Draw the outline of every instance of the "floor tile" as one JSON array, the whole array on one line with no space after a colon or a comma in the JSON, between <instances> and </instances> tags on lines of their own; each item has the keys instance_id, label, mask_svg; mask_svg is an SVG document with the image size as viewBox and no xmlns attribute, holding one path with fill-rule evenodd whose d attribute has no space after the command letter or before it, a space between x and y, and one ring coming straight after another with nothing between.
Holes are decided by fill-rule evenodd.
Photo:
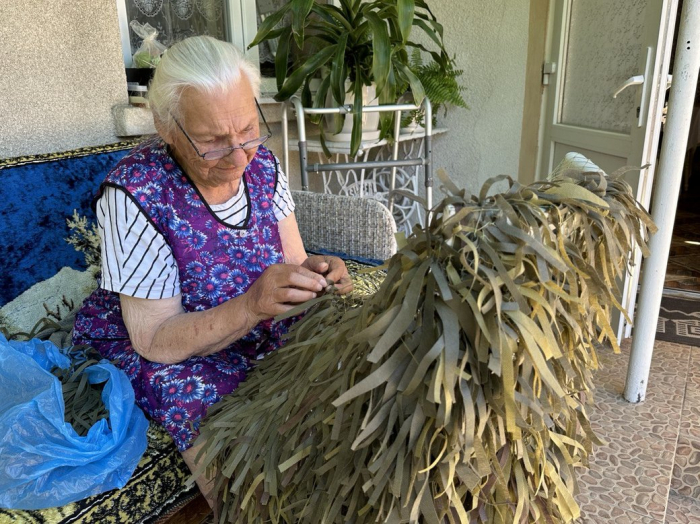
<instances>
[{"instance_id":1,"label":"floor tile","mask_svg":"<svg viewBox=\"0 0 700 524\"><path fill-rule=\"evenodd\" d=\"M586 513L582 512L581 518L577 520L577 524L663 524L663 521L652 517L647 517L631 512L625 512L616 508L608 510L603 510L596 508L594 512Z\"/></svg>"},{"instance_id":2,"label":"floor tile","mask_svg":"<svg viewBox=\"0 0 700 524\"><path fill-rule=\"evenodd\" d=\"M691 440L700 440L700 347L691 347L690 362L684 402L681 420L681 430L680 435Z\"/></svg>"},{"instance_id":3,"label":"floor tile","mask_svg":"<svg viewBox=\"0 0 700 524\"><path fill-rule=\"evenodd\" d=\"M594 373L595 393L595 405L590 411L591 426L606 443L595 448L590 461L590 469L579 473L579 493L576 498L585 517L581 522L599 523L620 522L663 523L673 468L691 354L690 346L658 341L655 346L646 401L634 404L627 402L622 396L629 358L630 342L623 344L621 354L603 351L598 355L602 368Z\"/></svg>"},{"instance_id":4,"label":"floor tile","mask_svg":"<svg viewBox=\"0 0 700 524\"><path fill-rule=\"evenodd\" d=\"M696 524L700 523L700 502L672 493L669 498L668 503L665 524Z\"/></svg>"},{"instance_id":5,"label":"floor tile","mask_svg":"<svg viewBox=\"0 0 700 524\"><path fill-rule=\"evenodd\" d=\"M680 495L692 498L696 500L700 501L700 440L691 440L684 436L680 436L677 444L673 469L673 476L671 482L671 489Z\"/></svg>"}]
</instances>

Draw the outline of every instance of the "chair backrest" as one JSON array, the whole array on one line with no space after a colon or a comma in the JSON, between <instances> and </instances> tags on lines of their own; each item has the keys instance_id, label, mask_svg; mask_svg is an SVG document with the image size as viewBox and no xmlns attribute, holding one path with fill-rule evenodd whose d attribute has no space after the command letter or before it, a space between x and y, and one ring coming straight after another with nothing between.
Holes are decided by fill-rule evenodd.
<instances>
[{"instance_id":1,"label":"chair backrest","mask_svg":"<svg viewBox=\"0 0 700 524\"><path fill-rule=\"evenodd\" d=\"M396 252L397 246L395 237L396 229L394 218L385 206L376 200L304 191L293 191L292 195L296 205L295 214L306 250L314 251L319 250L345 254L350 256L384 261Z\"/></svg>"}]
</instances>

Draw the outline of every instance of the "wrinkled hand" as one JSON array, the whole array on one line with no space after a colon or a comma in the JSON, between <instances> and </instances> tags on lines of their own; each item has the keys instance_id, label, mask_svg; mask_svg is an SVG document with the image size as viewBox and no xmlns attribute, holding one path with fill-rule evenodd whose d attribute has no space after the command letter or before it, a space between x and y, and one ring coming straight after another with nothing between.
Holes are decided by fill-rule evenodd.
<instances>
[{"instance_id":1,"label":"wrinkled hand","mask_svg":"<svg viewBox=\"0 0 700 524\"><path fill-rule=\"evenodd\" d=\"M246 310L258 320L264 320L285 312L298 304L314 298L323 291L326 286L326 282L323 276L301 266L289 264L275 264L268 267L252 285L244 295L247 302Z\"/></svg>"},{"instance_id":2,"label":"wrinkled hand","mask_svg":"<svg viewBox=\"0 0 700 524\"><path fill-rule=\"evenodd\" d=\"M352 291L353 287L352 281L343 260L337 257L321 255L311 255L303 262L301 267L307 268L315 273L324 277L329 285L335 285L337 294L346 294Z\"/></svg>"}]
</instances>

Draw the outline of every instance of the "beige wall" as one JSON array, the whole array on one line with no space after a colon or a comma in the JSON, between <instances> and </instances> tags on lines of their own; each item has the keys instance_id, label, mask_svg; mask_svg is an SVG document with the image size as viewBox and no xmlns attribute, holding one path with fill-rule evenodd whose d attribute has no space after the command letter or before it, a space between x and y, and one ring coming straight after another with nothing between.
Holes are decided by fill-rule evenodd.
<instances>
[{"instance_id":1,"label":"beige wall","mask_svg":"<svg viewBox=\"0 0 700 524\"><path fill-rule=\"evenodd\" d=\"M115 104L127 102L126 83L121 50L115 0L0 0L0 158L58 151L116 141L111 109Z\"/></svg>"},{"instance_id":2,"label":"beige wall","mask_svg":"<svg viewBox=\"0 0 700 524\"><path fill-rule=\"evenodd\" d=\"M457 66L465 71L461 79L467 89L464 96L470 110L452 109L445 120L439 115L438 126L448 126L449 133L434 140L434 162L436 168L444 167L458 186L477 191L487 178L501 174L510 174L517 179L520 151L528 41L529 0L431 0L429 4L437 18L444 25L444 36L448 51L456 55Z\"/></svg>"}]
</instances>

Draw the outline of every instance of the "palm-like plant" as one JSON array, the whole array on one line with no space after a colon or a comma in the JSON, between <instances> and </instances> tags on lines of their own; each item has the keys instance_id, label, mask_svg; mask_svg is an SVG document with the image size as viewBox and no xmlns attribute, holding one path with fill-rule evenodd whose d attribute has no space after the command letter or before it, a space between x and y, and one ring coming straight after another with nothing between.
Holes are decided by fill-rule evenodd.
<instances>
[{"instance_id":1,"label":"palm-like plant","mask_svg":"<svg viewBox=\"0 0 700 524\"><path fill-rule=\"evenodd\" d=\"M375 83L379 104L394 103L409 85L415 104L422 103L424 90L419 79L410 69L409 48L420 49L430 54L434 62L447 69L452 64L443 44L443 29L424 0L375 0L367 3L360 0L339 0L339 5L323 4L315 0L292 0L266 18L249 48L272 38L279 38L275 66L278 92L274 99L284 102L302 88L302 99L306 107L322 107L329 91L337 105L345 104L346 80L350 81L349 92L354 93L353 124L351 139L351 154L356 154L361 141L362 87ZM414 26L425 33L436 46L438 50L431 50L410 39ZM383 137L391 129L392 113L382 113L381 126ZM320 72L321 78L320 86L313 98L310 89L310 80ZM289 12L291 23L280 25ZM297 57L293 65L289 65L290 56Z\"/></svg>"}]
</instances>

